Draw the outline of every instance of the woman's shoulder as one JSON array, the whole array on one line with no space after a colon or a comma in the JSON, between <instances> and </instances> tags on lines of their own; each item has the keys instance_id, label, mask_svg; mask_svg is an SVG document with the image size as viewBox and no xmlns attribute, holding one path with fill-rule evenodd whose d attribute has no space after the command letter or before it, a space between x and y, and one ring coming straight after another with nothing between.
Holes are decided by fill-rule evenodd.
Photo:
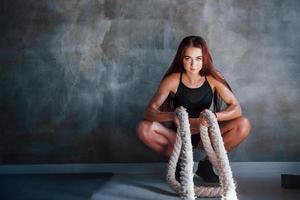
<instances>
[{"instance_id":1,"label":"woman's shoulder","mask_svg":"<svg viewBox=\"0 0 300 200\"><path fill-rule=\"evenodd\" d=\"M180 73L172 73L168 75L163 79L168 82L172 82L173 83L174 82L176 82L174 83L179 82L180 78Z\"/></svg>"},{"instance_id":2,"label":"woman's shoulder","mask_svg":"<svg viewBox=\"0 0 300 200\"><path fill-rule=\"evenodd\" d=\"M213 75L209 75L205 77L207 78L207 80L212 88L213 90L214 92L215 90L215 88L218 83L219 85L219 81L212 76Z\"/></svg>"},{"instance_id":3,"label":"woman's shoulder","mask_svg":"<svg viewBox=\"0 0 300 200\"><path fill-rule=\"evenodd\" d=\"M208 80L209 79L211 82L216 83L222 83L220 81L215 78L215 77L210 74L211 75L206 76ZM223 73L222 75L218 70L217 72L218 76L223 79L224 79Z\"/></svg>"},{"instance_id":4,"label":"woman's shoulder","mask_svg":"<svg viewBox=\"0 0 300 200\"><path fill-rule=\"evenodd\" d=\"M206 77L209 82L211 83L215 83L217 80L211 75L207 75Z\"/></svg>"},{"instance_id":5,"label":"woman's shoulder","mask_svg":"<svg viewBox=\"0 0 300 200\"><path fill-rule=\"evenodd\" d=\"M216 79L214 76L210 75L206 76L209 83L213 89L214 91L216 87L220 87L224 85L221 81ZM220 73L219 74L224 80L224 76Z\"/></svg>"},{"instance_id":6,"label":"woman's shoulder","mask_svg":"<svg viewBox=\"0 0 300 200\"><path fill-rule=\"evenodd\" d=\"M167 88L174 93L177 89L178 85L180 81L180 73L172 73L168 75L163 79L162 84L162 86Z\"/></svg>"}]
</instances>

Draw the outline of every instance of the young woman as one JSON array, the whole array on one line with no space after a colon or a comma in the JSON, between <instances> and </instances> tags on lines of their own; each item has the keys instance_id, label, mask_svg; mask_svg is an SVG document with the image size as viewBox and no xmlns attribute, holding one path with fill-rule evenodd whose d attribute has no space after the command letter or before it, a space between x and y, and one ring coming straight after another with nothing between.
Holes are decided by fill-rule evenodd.
<instances>
[{"instance_id":1,"label":"young woman","mask_svg":"<svg viewBox=\"0 0 300 200\"><path fill-rule=\"evenodd\" d=\"M176 130L179 120L174 111L177 107L182 106L186 108L189 116L192 144L194 148L202 144L199 134L199 129L200 123L205 126L209 126L205 119L199 118L200 112L211 107L212 101L214 112L218 121L226 150L230 151L240 144L249 134L251 129L251 125L248 119L243 116L241 108L229 85L220 73L215 68L208 48L204 39L199 36L189 36L182 40L172 63L161 82L159 87L149 103L145 113L144 118L137 126L137 135L145 144L153 150L168 157L171 155L176 138ZM213 171L212 166L206 156L202 161L199 162L196 174L201 177L207 182L218 182L218 177ZM227 108L221 111L222 102L226 102ZM168 127L165 122L172 122L173 126Z\"/></svg>"}]
</instances>

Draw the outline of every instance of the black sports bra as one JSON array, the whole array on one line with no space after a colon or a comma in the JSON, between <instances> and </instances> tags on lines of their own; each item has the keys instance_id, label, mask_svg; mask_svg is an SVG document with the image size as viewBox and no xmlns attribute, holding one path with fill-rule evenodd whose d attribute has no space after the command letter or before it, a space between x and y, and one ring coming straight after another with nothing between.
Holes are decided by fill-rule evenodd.
<instances>
[{"instance_id":1,"label":"black sports bra","mask_svg":"<svg viewBox=\"0 0 300 200\"><path fill-rule=\"evenodd\" d=\"M209 109L211 105L213 97L213 91L207 80L205 75L205 81L200 87L196 88L190 88L183 84L182 81L182 72L180 75L180 82L176 93L174 97L173 96L174 106L176 108L182 106L186 109L188 113L190 118L198 118L201 111L205 109Z\"/></svg>"}]
</instances>

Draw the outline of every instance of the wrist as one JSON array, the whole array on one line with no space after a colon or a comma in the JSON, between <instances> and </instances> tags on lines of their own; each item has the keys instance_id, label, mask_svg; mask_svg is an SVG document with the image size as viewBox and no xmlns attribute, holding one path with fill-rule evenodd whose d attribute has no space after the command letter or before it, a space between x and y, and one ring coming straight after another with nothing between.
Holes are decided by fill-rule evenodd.
<instances>
[{"instance_id":1,"label":"wrist","mask_svg":"<svg viewBox=\"0 0 300 200\"><path fill-rule=\"evenodd\" d=\"M171 112L171 119L174 120L176 119L177 115L175 112Z\"/></svg>"}]
</instances>

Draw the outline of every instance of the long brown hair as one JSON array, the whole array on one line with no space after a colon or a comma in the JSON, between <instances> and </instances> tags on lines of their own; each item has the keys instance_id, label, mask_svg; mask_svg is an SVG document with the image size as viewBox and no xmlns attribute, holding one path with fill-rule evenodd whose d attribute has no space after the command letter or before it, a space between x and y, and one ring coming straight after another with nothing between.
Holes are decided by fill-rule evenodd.
<instances>
[{"instance_id":1,"label":"long brown hair","mask_svg":"<svg viewBox=\"0 0 300 200\"><path fill-rule=\"evenodd\" d=\"M183 39L180 44L178 48L174 59L169 68L163 77L163 79L169 75L173 73L180 72L180 73L184 71L183 62L183 55L186 48L191 47L202 48L203 64L202 68L199 73L202 76L206 76L210 75L222 83L232 91L231 87L229 85L220 72L216 69L214 65L206 42L202 37L198 36L188 36ZM214 94L214 111L218 112L220 111L222 107L223 101L217 91L215 91ZM170 111L174 110L174 108L172 98L169 94L169 96L160 108L165 111Z\"/></svg>"}]
</instances>

